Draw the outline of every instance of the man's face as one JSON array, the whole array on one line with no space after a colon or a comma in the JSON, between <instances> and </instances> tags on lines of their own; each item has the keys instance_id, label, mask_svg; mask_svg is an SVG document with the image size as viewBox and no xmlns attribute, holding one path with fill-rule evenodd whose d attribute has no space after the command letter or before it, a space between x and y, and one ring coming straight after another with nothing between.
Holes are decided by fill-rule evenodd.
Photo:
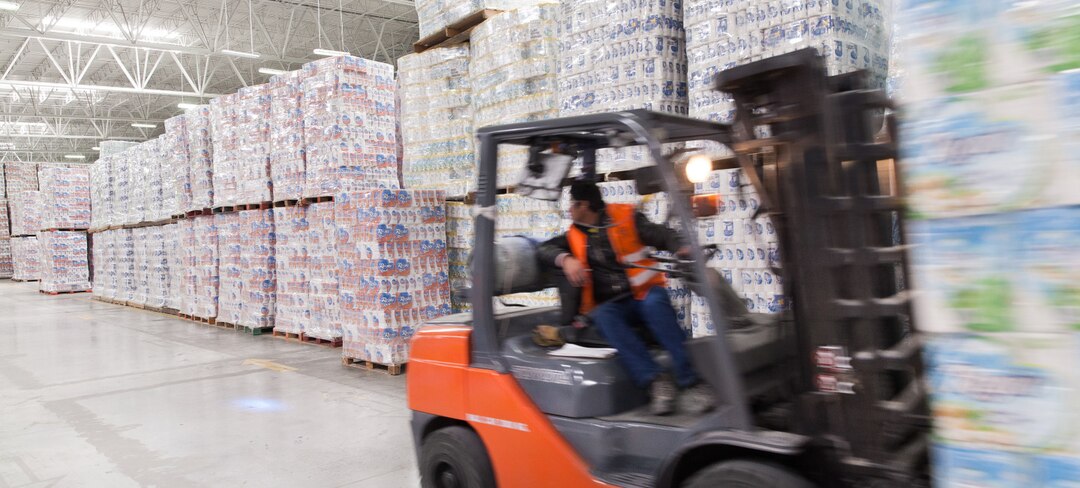
<instances>
[{"instance_id":1,"label":"man's face","mask_svg":"<svg viewBox=\"0 0 1080 488\"><path fill-rule=\"evenodd\" d=\"M570 215L573 222L583 223L588 221L588 215L590 211L588 207L588 202L577 200L571 200L570 205Z\"/></svg>"}]
</instances>

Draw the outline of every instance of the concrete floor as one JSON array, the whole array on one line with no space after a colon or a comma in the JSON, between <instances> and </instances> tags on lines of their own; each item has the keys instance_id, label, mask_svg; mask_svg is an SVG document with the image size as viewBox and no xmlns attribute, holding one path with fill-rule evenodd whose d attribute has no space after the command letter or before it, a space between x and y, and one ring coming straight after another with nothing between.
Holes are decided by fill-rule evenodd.
<instances>
[{"instance_id":1,"label":"concrete floor","mask_svg":"<svg viewBox=\"0 0 1080 488\"><path fill-rule=\"evenodd\" d=\"M5 280L0 281L0 487L77 486L125 487L130 486L216 486L403 487L418 486L404 390L405 377L345 368L340 363L340 351L219 329L155 313L93 301L89 294L49 296L37 293L36 283L15 283Z\"/></svg>"}]
</instances>

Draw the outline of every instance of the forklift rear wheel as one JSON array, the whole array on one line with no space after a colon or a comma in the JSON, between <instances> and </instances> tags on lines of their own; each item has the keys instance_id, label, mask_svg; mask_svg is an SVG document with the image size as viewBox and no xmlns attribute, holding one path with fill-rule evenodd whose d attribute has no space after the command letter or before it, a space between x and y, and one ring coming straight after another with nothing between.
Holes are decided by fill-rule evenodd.
<instances>
[{"instance_id":1,"label":"forklift rear wheel","mask_svg":"<svg viewBox=\"0 0 1080 488\"><path fill-rule=\"evenodd\" d=\"M476 433L467 428L459 426L451 426L433 432L423 442L421 449L420 469L423 488L495 488L495 483L491 461L481 440Z\"/></svg>"},{"instance_id":2,"label":"forklift rear wheel","mask_svg":"<svg viewBox=\"0 0 1080 488\"><path fill-rule=\"evenodd\" d=\"M722 487L729 488L755 488L760 487L783 488L814 488L813 484L782 466L767 462L744 460L734 460L717 463L701 470L688 479L682 486L688 488Z\"/></svg>"}]
</instances>

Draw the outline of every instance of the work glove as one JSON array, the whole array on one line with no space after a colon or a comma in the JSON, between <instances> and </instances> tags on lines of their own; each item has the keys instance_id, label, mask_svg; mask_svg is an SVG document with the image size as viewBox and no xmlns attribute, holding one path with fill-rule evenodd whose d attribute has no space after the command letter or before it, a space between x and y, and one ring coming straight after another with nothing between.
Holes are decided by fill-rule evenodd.
<instances>
[{"instance_id":1,"label":"work glove","mask_svg":"<svg viewBox=\"0 0 1080 488\"><path fill-rule=\"evenodd\" d=\"M566 342L560 334L560 327L545 325L538 325L533 331L533 342L542 347L556 347L564 345Z\"/></svg>"}]
</instances>

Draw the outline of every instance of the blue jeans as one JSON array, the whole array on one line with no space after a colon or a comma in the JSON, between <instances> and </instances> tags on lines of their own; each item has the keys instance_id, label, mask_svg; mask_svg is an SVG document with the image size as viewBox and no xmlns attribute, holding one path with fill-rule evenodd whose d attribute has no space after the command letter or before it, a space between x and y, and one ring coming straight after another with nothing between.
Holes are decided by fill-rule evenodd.
<instances>
[{"instance_id":1,"label":"blue jeans","mask_svg":"<svg viewBox=\"0 0 1080 488\"><path fill-rule=\"evenodd\" d=\"M635 383L642 388L647 388L662 370L651 356L645 343L631 327L638 322L643 323L671 356L676 384L685 389L697 383L698 378L692 367L684 343L686 337L678 322L676 314L666 290L662 287L654 286L642 301L629 297L597 306L590 314L594 323L608 342L619 351L617 356Z\"/></svg>"}]
</instances>

